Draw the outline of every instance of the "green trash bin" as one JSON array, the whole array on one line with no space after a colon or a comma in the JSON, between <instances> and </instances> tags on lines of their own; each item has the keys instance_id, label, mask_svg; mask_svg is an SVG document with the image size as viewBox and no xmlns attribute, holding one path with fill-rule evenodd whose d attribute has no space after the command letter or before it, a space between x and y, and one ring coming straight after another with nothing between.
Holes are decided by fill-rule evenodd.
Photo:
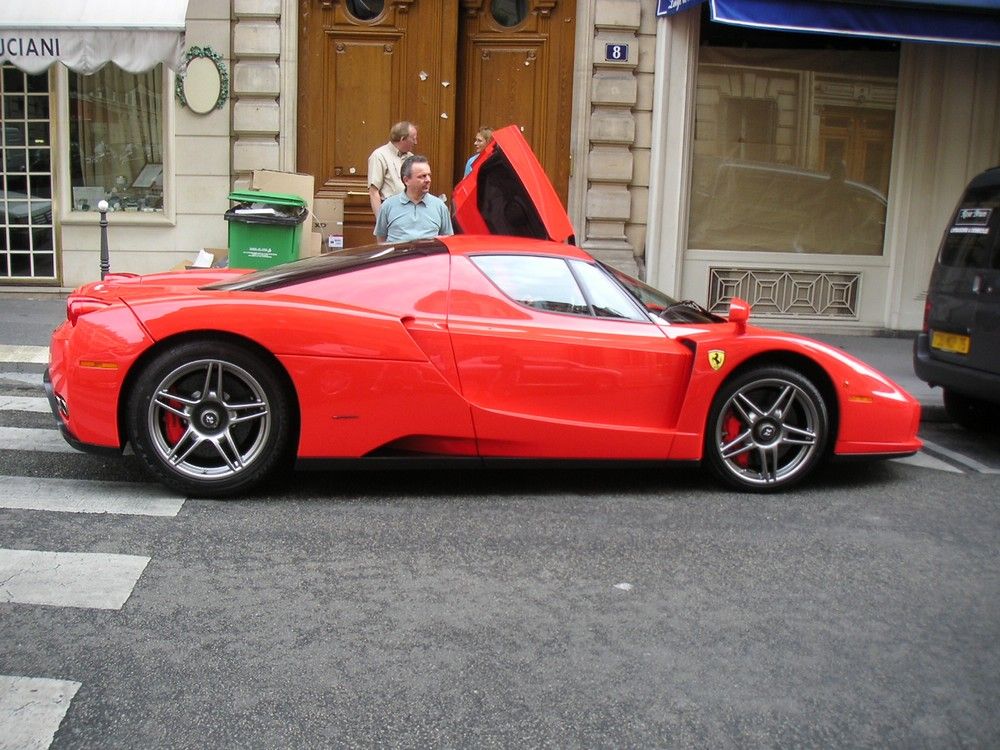
<instances>
[{"instance_id":1,"label":"green trash bin","mask_svg":"<svg viewBox=\"0 0 1000 750\"><path fill-rule=\"evenodd\" d=\"M295 195L248 190L230 193L228 199L237 203L224 216L229 225L229 267L261 269L297 259L302 225L307 216L305 200Z\"/></svg>"}]
</instances>

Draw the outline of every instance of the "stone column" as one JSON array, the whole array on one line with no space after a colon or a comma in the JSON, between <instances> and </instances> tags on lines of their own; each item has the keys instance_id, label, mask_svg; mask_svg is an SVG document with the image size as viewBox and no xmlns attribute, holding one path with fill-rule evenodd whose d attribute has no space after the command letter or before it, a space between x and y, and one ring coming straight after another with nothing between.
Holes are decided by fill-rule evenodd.
<instances>
[{"instance_id":1,"label":"stone column","mask_svg":"<svg viewBox=\"0 0 1000 750\"><path fill-rule=\"evenodd\" d=\"M641 256L642 248L634 248L625 229L632 215L632 197L630 191L634 172L633 149L637 134L636 106L638 99L637 71L640 57L639 31L641 20L641 0L596 0L594 6L593 74L590 90L590 113L584 236L581 245L595 256L629 273L637 273L636 254ZM618 57L608 52L609 44L628 54Z\"/></svg>"},{"instance_id":2,"label":"stone column","mask_svg":"<svg viewBox=\"0 0 1000 750\"><path fill-rule=\"evenodd\" d=\"M280 63L282 51L282 0L233 0L232 149L234 187L240 189L248 187L251 171L257 169L289 169L283 164L281 143L283 91Z\"/></svg>"}]
</instances>

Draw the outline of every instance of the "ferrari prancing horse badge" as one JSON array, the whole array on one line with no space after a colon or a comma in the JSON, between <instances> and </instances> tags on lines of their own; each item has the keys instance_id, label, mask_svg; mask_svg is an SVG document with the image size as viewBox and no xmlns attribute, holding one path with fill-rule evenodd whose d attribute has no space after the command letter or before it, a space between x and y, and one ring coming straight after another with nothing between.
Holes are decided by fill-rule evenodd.
<instances>
[{"instance_id":1,"label":"ferrari prancing horse badge","mask_svg":"<svg viewBox=\"0 0 1000 750\"><path fill-rule=\"evenodd\" d=\"M726 356L724 350L708 350L708 361L713 370L718 371L724 364Z\"/></svg>"}]
</instances>

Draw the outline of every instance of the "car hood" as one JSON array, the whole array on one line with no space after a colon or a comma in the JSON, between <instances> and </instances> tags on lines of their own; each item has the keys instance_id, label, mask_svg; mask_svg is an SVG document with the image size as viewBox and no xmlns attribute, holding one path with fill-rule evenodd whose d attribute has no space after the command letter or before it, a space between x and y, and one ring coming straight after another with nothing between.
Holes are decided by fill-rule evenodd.
<instances>
[{"instance_id":1,"label":"car hood","mask_svg":"<svg viewBox=\"0 0 1000 750\"><path fill-rule=\"evenodd\" d=\"M509 235L551 240L575 245L575 234L567 213L543 168L517 126L510 125L493 132L493 138L473 164L472 171L455 187L453 198L456 232L470 234Z\"/></svg>"}]
</instances>

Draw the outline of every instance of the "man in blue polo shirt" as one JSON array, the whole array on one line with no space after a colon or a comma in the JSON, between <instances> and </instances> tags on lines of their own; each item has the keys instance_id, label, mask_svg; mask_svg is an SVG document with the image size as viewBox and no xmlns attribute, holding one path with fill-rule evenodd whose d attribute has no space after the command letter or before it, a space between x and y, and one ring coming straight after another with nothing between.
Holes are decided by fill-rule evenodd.
<instances>
[{"instance_id":1,"label":"man in blue polo shirt","mask_svg":"<svg viewBox=\"0 0 1000 750\"><path fill-rule=\"evenodd\" d=\"M401 170L401 177L405 187L404 192L387 198L380 207L373 233L380 243L397 243L415 239L454 234L449 213L443 201L429 193L431 182L431 171L427 158L420 155L411 155L404 160Z\"/></svg>"}]
</instances>

